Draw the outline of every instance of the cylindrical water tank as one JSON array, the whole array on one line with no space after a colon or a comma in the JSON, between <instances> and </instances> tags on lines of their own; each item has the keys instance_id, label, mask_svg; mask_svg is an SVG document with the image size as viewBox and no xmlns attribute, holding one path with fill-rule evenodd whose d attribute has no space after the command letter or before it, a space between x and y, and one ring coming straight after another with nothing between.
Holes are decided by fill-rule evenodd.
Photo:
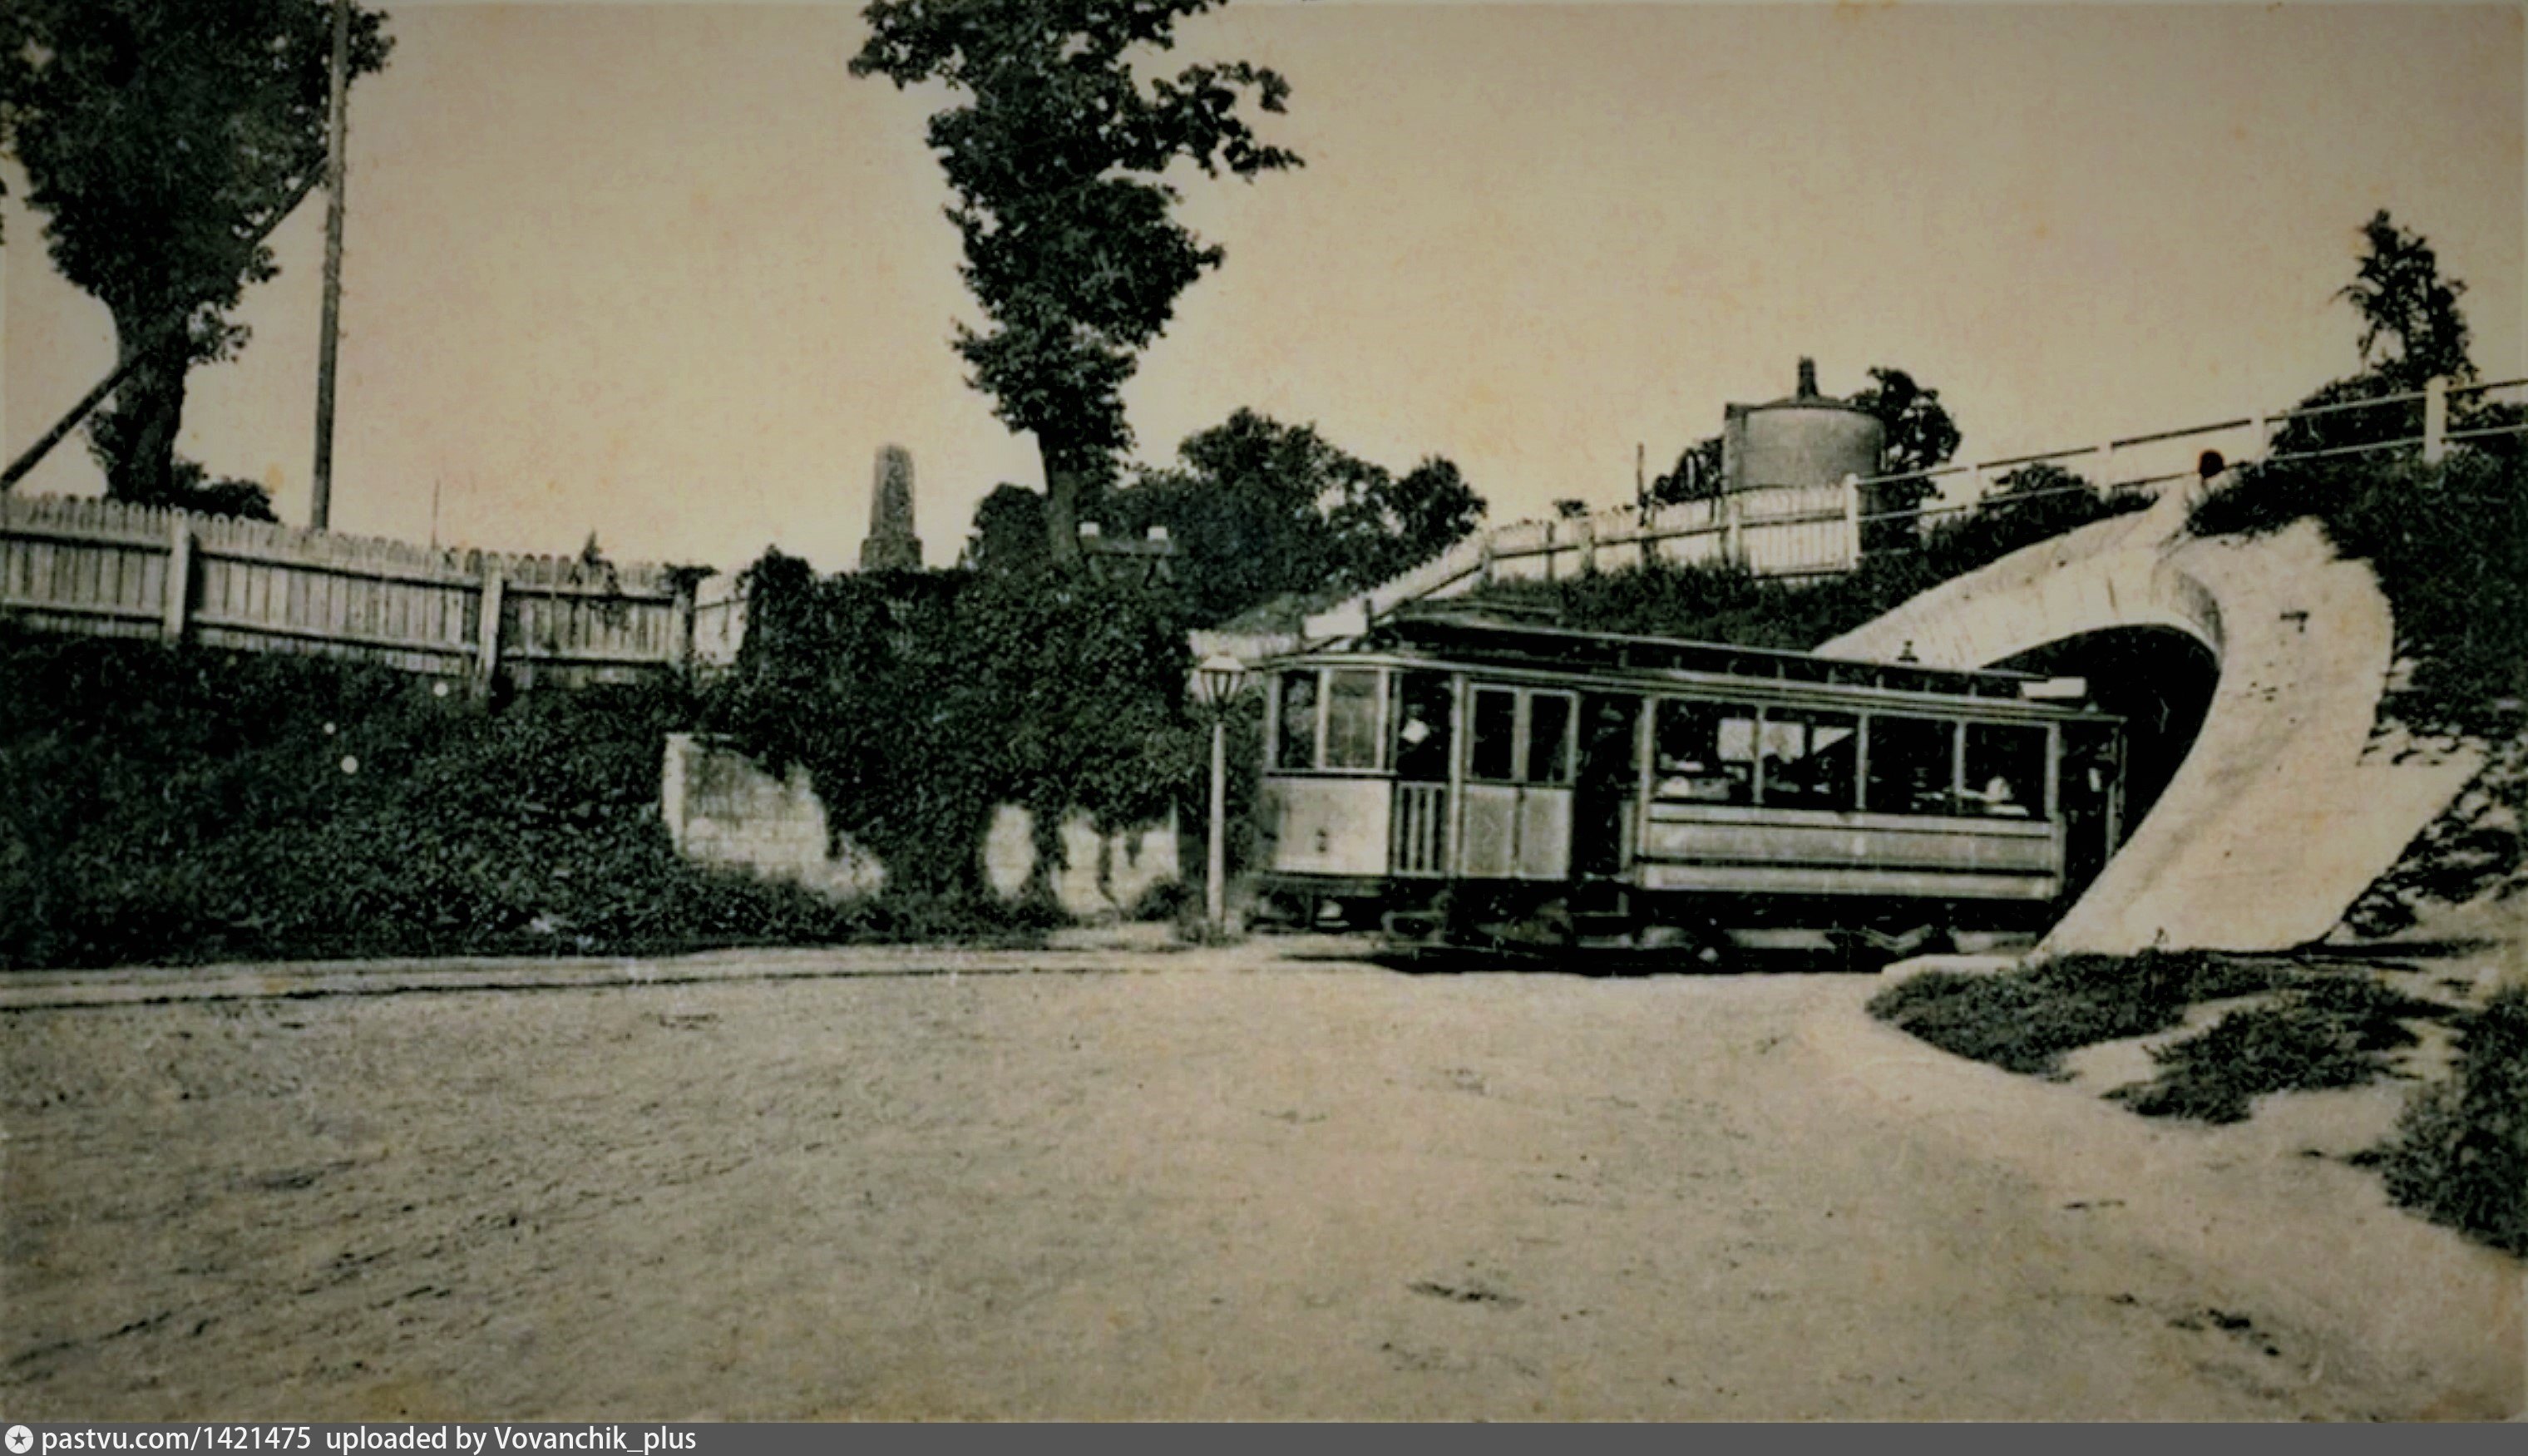
<instances>
[{"instance_id":1,"label":"cylindrical water tank","mask_svg":"<svg viewBox=\"0 0 2528 1456\"><path fill-rule=\"evenodd\" d=\"M1848 474L1866 478L1877 474L1885 429L1877 417L1835 398L1798 396L1744 408L1738 431L1740 450L1731 482L1738 489L1838 485Z\"/></svg>"}]
</instances>

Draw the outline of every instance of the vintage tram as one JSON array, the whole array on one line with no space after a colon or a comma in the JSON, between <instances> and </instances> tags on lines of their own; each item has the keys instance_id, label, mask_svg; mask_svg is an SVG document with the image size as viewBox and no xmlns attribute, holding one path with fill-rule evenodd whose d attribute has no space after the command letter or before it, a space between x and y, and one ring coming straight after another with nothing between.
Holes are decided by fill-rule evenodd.
<instances>
[{"instance_id":1,"label":"vintage tram","mask_svg":"<svg viewBox=\"0 0 2528 1456\"><path fill-rule=\"evenodd\" d=\"M1835 945L1852 954L1893 955L1936 947L1961 932L2036 932L2101 869L2121 837L2122 722L2086 704L2078 680L1844 659L1673 639L1590 633L1466 611L1398 615L1354 638L1267 663L1267 721L1257 816L1259 915L1286 923L1376 925L1396 947L1627 948L1715 961L1749 945Z\"/></svg>"}]
</instances>

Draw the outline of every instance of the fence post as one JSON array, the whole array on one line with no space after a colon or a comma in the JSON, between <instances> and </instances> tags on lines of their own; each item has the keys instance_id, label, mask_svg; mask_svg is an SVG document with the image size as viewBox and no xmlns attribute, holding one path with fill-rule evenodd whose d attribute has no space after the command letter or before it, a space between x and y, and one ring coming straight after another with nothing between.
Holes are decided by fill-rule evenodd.
<instances>
[{"instance_id":1,"label":"fence post","mask_svg":"<svg viewBox=\"0 0 2528 1456\"><path fill-rule=\"evenodd\" d=\"M1744 525L1740 494L1735 493L1722 494L1721 501L1723 516L1723 547L1722 556L1724 563L1743 564L1745 560Z\"/></svg>"},{"instance_id":2,"label":"fence post","mask_svg":"<svg viewBox=\"0 0 2528 1456\"><path fill-rule=\"evenodd\" d=\"M183 642L186 632L190 603L195 545L190 516L183 510L171 510L170 554L164 589L164 637L170 642Z\"/></svg>"},{"instance_id":3,"label":"fence post","mask_svg":"<svg viewBox=\"0 0 2528 1456\"><path fill-rule=\"evenodd\" d=\"M1492 533L1488 530L1479 540L1478 581L1482 587L1489 588L1495 584L1495 541Z\"/></svg>"},{"instance_id":4,"label":"fence post","mask_svg":"<svg viewBox=\"0 0 2528 1456\"><path fill-rule=\"evenodd\" d=\"M2097 452L2098 460L2095 479L2091 482L2094 492L2101 495L2109 494L2116 483L2114 477L2117 449L2116 443L2112 440L2101 444Z\"/></svg>"},{"instance_id":5,"label":"fence post","mask_svg":"<svg viewBox=\"0 0 2528 1456\"><path fill-rule=\"evenodd\" d=\"M674 666L677 671L690 674L696 667L697 606L698 582L688 574L679 573L674 582L674 602L675 624Z\"/></svg>"},{"instance_id":6,"label":"fence post","mask_svg":"<svg viewBox=\"0 0 2528 1456\"><path fill-rule=\"evenodd\" d=\"M2259 413L2254 417L2253 426L2255 434L2255 458L2260 459L2270 454L2276 432L2276 420L2271 414Z\"/></svg>"},{"instance_id":7,"label":"fence post","mask_svg":"<svg viewBox=\"0 0 2528 1456\"><path fill-rule=\"evenodd\" d=\"M2427 463L2438 464L2445 458L2448 409L2448 377L2434 376L2426 382L2424 408L2424 439L2422 459Z\"/></svg>"},{"instance_id":8,"label":"fence post","mask_svg":"<svg viewBox=\"0 0 2528 1456\"><path fill-rule=\"evenodd\" d=\"M478 673L487 692L496 684L500 666L501 620L504 613L504 578L497 558L486 562L482 579L478 624Z\"/></svg>"},{"instance_id":9,"label":"fence post","mask_svg":"<svg viewBox=\"0 0 2528 1456\"><path fill-rule=\"evenodd\" d=\"M1592 517L1583 517L1575 524L1578 531L1581 556L1580 566L1582 575L1595 575L1599 569L1596 519Z\"/></svg>"},{"instance_id":10,"label":"fence post","mask_svg":"<svg viewBox=\"0 0 2528 1456\"><path fill-rule=\"evenodd\" d=\"M1847 550L1847 569L1857 570L1861 564L1862 550L1860 508L1861 493L1860 478L1857 474L1848 472L1843 479L1845 539Z\"/></svg>"}]
</instances>

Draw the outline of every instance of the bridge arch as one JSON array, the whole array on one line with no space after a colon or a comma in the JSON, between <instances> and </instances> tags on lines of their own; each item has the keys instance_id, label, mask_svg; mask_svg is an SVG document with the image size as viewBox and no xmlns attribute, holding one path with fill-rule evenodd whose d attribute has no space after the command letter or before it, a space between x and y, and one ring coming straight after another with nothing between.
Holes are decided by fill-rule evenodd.
<instances>
[{"instance_id":1,"label":"bridge arch","mask_svg":"<svg viewBox=\"0 0 2528 1456\"><path fill-rule=\"evenodd\" d=\"M2043 950L2129 953L2150 946L2281 950L2324 937L2347 906L2455 796L2478 764L2464 750L2425 753L2373 731L2393 661L2393 617L2366 565L2339 560L2312 522L2257 539L2195 540L2183 532L2183 499L2176 492L2151 510L2095 523L1955 579L1824 645L1823 653L1975 667L2006 664L2095 634L2145 631L2181 633L2210 654L2216 676L2196 736L2119 854L2046 939Z\"/></svg>"}]
</instances>

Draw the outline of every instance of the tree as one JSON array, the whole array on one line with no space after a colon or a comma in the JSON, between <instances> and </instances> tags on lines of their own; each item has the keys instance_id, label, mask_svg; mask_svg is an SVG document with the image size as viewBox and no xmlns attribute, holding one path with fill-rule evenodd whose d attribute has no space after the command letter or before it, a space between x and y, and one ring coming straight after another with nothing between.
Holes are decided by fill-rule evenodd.
<instances>
[{"instance_id":1,"label":"tree","mask_svg":"<svg viewBox=\"0 0 2528 1456\"><path fill-rule=\"evenodd\" d=\"M1043 496L1033 491L1009 483L999 484L976 505L963 564L977 571L998 575L1032 573L1044 564L1046 557Z\"/></svg>"},{"instance_id":2,"label":"tree","mask_svg":"<svg viewBox=\"0 0 2528 1456\"><path fill-rule=\"evenodd\" d=\"M64 278L104 303L114 318L119 363L140 361L90 424L90 444L115 498L151 503L192 503L205 479L174 454L189 368L232 356L246 343L247 330L230 319L246 286L277 276L270 248L247 242L319 173L325 162L333 6L326 0L11 0L0 16L0 143L26 169L29 205L44 213L51 259ZM391 45L381 13L354 9L349 19L348 76L381 71ZM233 504L260 492L249 483L225 482L209 488Z\"/></svg>"},{"instance_id":3,"label":"tree","mask_svg":"<svg viewBox=\"0 0 2528 1456\"><path fill-rule=\"evenodd\" d=\"M1347 587L1356 591L1377 585L1437 556L1473 532L1489 510L1487 502L1463 479L1458 467L1444 457L1432 455L1398 479L1374 466L1362 479L1358 495L1342 500L1330 513L1329 522L1341 543Z\"/></svg>"},{"instance_id":4,"label":"tree","mask_svg":"<svg viewBox=\"0 0 2528 1456\"><path fill-rule=\"evenodd\" d=\"M1132 52L1171 47L1177 21L1214 9L1223 0L873 0L865 13L872 33L849 67L855 76L882 75L900 87L939 80L966 100L931 117L926 131L957 199L948 212L964 242L963 277L989 324L982 332L958 324L954 344L1005 425L1034 437L1045 473L1048 548L1059 565L1078 560L1077 525L1083 482L1132 442L1120 393L1185 288L1225 258L1171 215L1180 194L1159 179L1172 164L1188 161L1215 178L1223 167L1242 179L1300 165L1295 154L1258 142L1238 107L1249 94L1264 112L1283 112L1290 87L1277 73L1247 63L1202 64L1146 83L1132 69Z\"/></svg>"},{"instance_id":5,"label":"tree","mask_svg":"<svg viewBox=\"0 0 2528 1456\"><path fill-rule=\"evenodd\" d=\"M2477 372L2469 357L2470 331L2456 304L2466 285L2440 277L2436 252L2421 235L2395 224L2389 212L2382 208L2362 229L2367 253L2361 258L2355 280L2336 295L2349 301L2364 323L2357 344L2364 367L2402 390L2419 389L2434 376L2472 382Z\"/></svg>"},{"instance_id":6,"label":"tree","mask_svg":"<svg viewBox=\"0 0 2528 1456\"><path fill-rule=\"evenodd\" d=\"M1879 418L1885 430L1880 474L1891 475L1936 468L1951 459L1963 439L1953 419L1940 401L1937 390L1922 388L1904 369L1870 368L1871 386L1853 395L1850 402Z\"/></svg>"},{"instance_id":7,"label":"tree","mask_svg":"<svg viewBox=\"0 0 2528 1456\"><path fill-rule=\"evenodd\" d=\"M2298 410L2314 410L2419 391L2434 376L2471 382L2478 375L2469 355L2471 333L2456 303L2466 285L2441 276L2436 253L2422 235L2399 227L2383 208L2362 229L2364 248L2354 280L2334 295L2350 303L2363 325L2357 340L2362 372L2322 386L2299 402ZM2422 433L2421 402L2407 401L2338 410L2290 420L2272 442L2273 454L2296 454L2411 438ZM2478 397L2470 402L2453 401L2453 424L2476 425L2507 422L2513 409Z\"/></svg>"},{"instance_id":8,"label":"tree","mask_svg":"<svg viewBox=\"0 0 2528 1456\"><path fill-rule=\"evenodd\" d=\"M1197 622L1217 623L1281 597L1329 597L1382 582L1445 551L1475 529L1488 507L1450 460L1430 455L1400 478L1335 445L1308 425L1291 426L1241 408L1227 421L1185 440L1176 467L1142 470L1134 482L1104 499L1100 508L1118 532L1138 536L1154 525L1167 527L1185 564L1178 586L1185 610Z\"/></svg>"},{"instance_id":9,"label":"tree","mask_svg":"<svg viewBox=\"0 0 2528 1456\"><path fill-rule=\"evenodd\" d=\"M1851 403L1873 414L1885 429L1879 474L1896 475L1935 469L1952 458L1963 437L1935 390L1921 387L1907 371L1893 368L1871 368L1869 373L1873 385L1852 396ZM1926 478L1887 482L1872 488L1867 509L1877 513L1914 510L1937 491L1936 483ZM1919 518L1901 517L1864 522L1862 547L1866 552L1915 544Z\"/></svg>"},{"instance_id":10,"label":"tree","mask_svg":"<svg viewBox=\"0 0 2528 1456\"><path fill-rule=\"evenodd\" d=\"M1670 472L1656 479L1651 485L1651 496L1655 502L1662 504L1716 497L1722 488L1723 437L1715 435L1703 440L1684 449Z\"/></svg>"}]
</instances>

